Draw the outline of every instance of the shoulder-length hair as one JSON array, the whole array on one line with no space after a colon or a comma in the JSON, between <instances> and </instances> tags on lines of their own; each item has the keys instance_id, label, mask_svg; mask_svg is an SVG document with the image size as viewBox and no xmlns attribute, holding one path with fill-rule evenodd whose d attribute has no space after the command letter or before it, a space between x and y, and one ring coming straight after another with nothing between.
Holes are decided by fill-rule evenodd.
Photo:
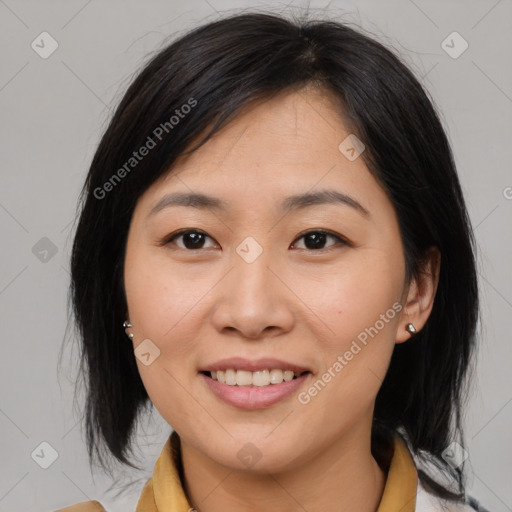
<instances>
[{"instance_id":1,"label":"shoulder-length hair","mask_svg":"<svg viewBox=\"0 0 512 512\"><path fill-rule=\"evenodd\" d=\"M390 365L376 399L372 432L372 452L382 469L389 463L392 435L402 435L415 455L438 466L457 483L455 492L420 470L420 480L433 492L448 499L461 499L465 492L465 478L462 467L452 467L442 455L453 440L463 444L461 406L467 391L465 387L474 347L479 309L474 240L450 145L431 98L400 58L376 40L341 22L305 19L293 20L273 14L245 12L197 27L154 55L128 87L97 147L80 198L81 211L72 249L70 299L81 349L80 371L87 384L85 419L89 460L95 455L105 469L104 453L135 468L127 457L138 414L150 401L138 372L132 347L122 326L127 308L123 279L125 248L130 221L137 200L153 182L166 173L179 155L198 148L253 100L265 100L282 91L298 91L311 84L335 94L343 108L344 120L366 147L362 157L371 173L388 194L397 214L403 244L407 279L421 274L429 248L437 247L442 255L438 286L432 312L423 329L410 341L395 346ZM147 150L142 158L138 151L144 146ZM203 136L193 148L189 146Z\"/></svg>"}]
</instances>

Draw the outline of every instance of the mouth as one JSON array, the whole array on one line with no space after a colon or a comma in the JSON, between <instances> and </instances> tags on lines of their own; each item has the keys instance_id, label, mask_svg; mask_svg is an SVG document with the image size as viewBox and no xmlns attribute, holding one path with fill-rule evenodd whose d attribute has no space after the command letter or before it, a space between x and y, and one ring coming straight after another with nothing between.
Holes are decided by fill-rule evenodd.
<instances>
[{"instance_id":1,"label":"mouth","mask_svg":"<svg viewBox=\"0 0 512 512\"><path fill-rule=\"evenodd\" d=\"M299 392L303 386L307 386L313 373L305 367L280 360L269 358L265 358L257 360L249 360L241 358L229 358L200 369L198 374L209 393L223 403L238 409L253 410L267 408L290 399Z\"/></svg>"},{"instance_id":2,"label":"mouth","mask_svg":"<svg viewBox=\"0 0 512 512\"><path fill-rule=\"evenodd\" d=\"M200 373L213 380L229 386L246 387L263 387L277 385L297 379L306 374L312 373L307 370L302 371L284 370L277 368L257 370L258 371L240 370L229 368L225 370L200 371Z\"/></svg>"}]
</instances>

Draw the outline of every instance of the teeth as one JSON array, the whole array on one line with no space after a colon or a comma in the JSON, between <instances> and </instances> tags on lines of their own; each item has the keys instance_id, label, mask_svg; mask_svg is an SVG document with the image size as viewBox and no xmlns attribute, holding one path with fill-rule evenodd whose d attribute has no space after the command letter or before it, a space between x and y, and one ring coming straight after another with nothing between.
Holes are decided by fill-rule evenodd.
<instances>
[{"instance_id":1,"label":"teeth","mask_svg":"<svg viewBox=\"0 0 512 512\"><path fill-rule=\"evenodd\" d=\"M237 378L235 370L229 369L228 368L225 372L225 383L229 385L236 385Z\"/></svg>"},{"instance_id":2,"label":"teeth","mask_svg":"<svg viewBox=\"0 0 512 512\"><path fill-rule=\"evenodd\" d=\"M261 371L257 371L252 373L252 384L259 387L266 386L270 384L270 374L269 370L263 370Z\"/></svg>"},{"instance_id":3,"label":"teeth","mask_svg":"<svg viewBox=\"0 0 512 512\"><path fill-rule=\"evenodd\" d=\"M212 379L233 386L255 386L260 387L267 386L271 384L279 384L285 381L290 381L295 377L299 376L301 372L294 372L290 370L273 369L271 370L262 370L253 372L242 370L226 369L228 370L211 371L210 374Z\"/></svg>"},{"instance_id":4,"label":"teeth","mask_svg":"<svg viewBox=\"0 0 512 512\"><path fill-rule=\"evenodd\" d=\"M239 386L245 386L252 385L253 381L253 379L252 372L248 371L241 370L239 371L231 370L235 375L236 380L236 384ZM211 372L214 373L216 372ZM230 384L232 383L227 383Z\"/></svg>"},{"instance_id":5,"label":"teeth","mask_svg":"<svg viewBox=\"0 0 512 512\"><path fill-rule=\"evenodd\" d=\"M278 384L282 382L284 378L284 373L282 370L278 369L271 369L269 375L269 379L270 383L274 384ZM293 374L292 377L293 379Z\"/></svg>"},{"instance_id":6,"label":"teeth","mask_svg":"<svg viewBox=\"0 0 512 512\"><path fill-rule=\"evenodd\" d=\"M295 374L294 373L293 371L285 371L284 370L283 375L285 381L289 381L293 379Z\"/></svg>"}]
</instances>

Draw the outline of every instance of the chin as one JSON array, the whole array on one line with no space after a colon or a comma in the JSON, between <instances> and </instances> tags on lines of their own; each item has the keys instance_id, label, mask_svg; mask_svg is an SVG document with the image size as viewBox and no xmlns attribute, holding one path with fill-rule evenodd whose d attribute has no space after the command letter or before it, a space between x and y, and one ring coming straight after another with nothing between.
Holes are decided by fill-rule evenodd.
<instances>
[{"instance_id":1,"label":"chin","mask_svg":"<svg viewBox=\"0 0 512 512\"><path fill-rule=\"evenodd\" d=\"M297 451L297 447L300 443L288 441L285 445L282 440L263 438L260 440L254 437L248 436L233 438L228 445L217 444L219 448L209 453L209 456L218 463L237 471L245 471L258 474L279 473L288 471L296 466L296 460L300 455Z\"/></svg>"}]
</instances>

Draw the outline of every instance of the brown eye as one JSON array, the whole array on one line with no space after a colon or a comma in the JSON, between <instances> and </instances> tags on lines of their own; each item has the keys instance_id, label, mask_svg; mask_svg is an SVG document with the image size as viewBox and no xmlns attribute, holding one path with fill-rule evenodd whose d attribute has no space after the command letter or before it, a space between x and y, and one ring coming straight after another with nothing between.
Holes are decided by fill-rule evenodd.
<instances>
[{"instance_id":1,"label":"brown eye","mask_svg":"<svg viewBox=\"0 0 512 512\"><path fill-rule=\"evenodd\" d=\"M194 229L181 230L166 237L160 244L164 246L170 244L176 245L179 249L194 251L206 248L205 243L206 239L214 240L202 231ZM333 240L339 244L346 245L350 245L347 241L338 235L324 230L311 230L302 234L296 240L304 239L305 250L316 251L328 250L332 247L336 247L336 243L324 247L329 239ZM175 240L183 239L180 245ZM291 246L297 249L296 242Z\"/></svg>"},{"instance_id":2,"label":"brown eye","mask_svg":"<svg viewBox=\"0 0 512 512\"><path fill-rule=\"evenodd\" d=\"M166 245L170 243L174 243L174 240L181 238L183 239L183 246L176 244L179 248L191 250L195 250L204 248L205 239L207 238L212 239L205 233L198 230L182 230L168 237L164 240L162 245Z\"/></svg>"},{"instance_id":3,"label":"brown eye","mask_svg":"<svg viewBox=\"0 0 512 512\"><path fill-rule=\"evenodd\" d=\"M315 251L319 250L328 249L336 244L331 245L327 247L324 247L327 239L331 238L344 245L348 245L346 241L339 236L329 232L322 230L312 230L302 234L297 240L304 239L305 243L306 249Z\"/></svg>"}]
</instances>

